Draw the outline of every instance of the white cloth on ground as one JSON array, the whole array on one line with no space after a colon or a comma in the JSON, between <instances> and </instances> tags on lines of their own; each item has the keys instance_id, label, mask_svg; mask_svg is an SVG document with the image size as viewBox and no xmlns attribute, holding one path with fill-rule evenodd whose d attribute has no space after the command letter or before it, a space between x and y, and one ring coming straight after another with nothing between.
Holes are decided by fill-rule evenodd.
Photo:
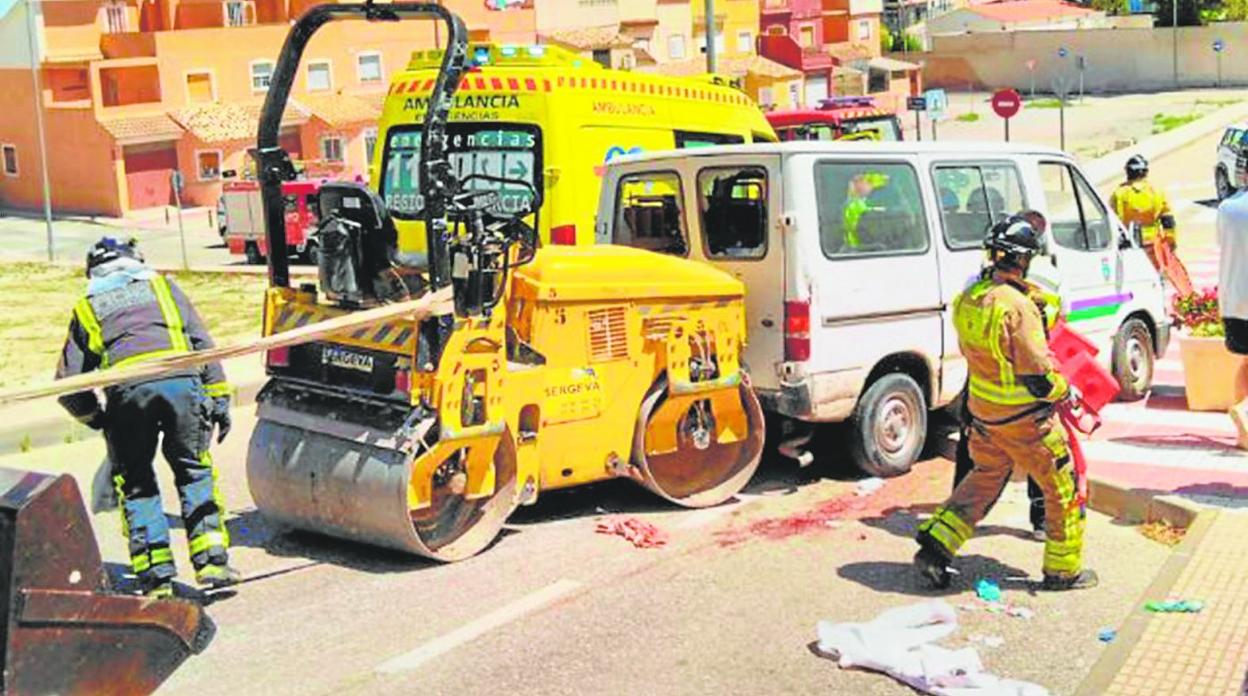
<instances>
[{"instance_id":1,"label":"white cloth on ground","mask_svg":"<svg viewBox=\"0 0 1248 696\"><path fill-rule=\"evenodd\" d=\"M822 620L817 627L819 650L835 658L841 668L863 668L885 673L919 691L937 696L1047 696L1049 692L1037 684L1000 678L984 672L977 651L972 648L953 650L932 644L957 631L957 612L948 602L933 600L887 610L868 623L834 623Z\"/></svg>"},{"instance_id":2,"label":"white cloth on ground","mask_svg":"<svg viewBox=\"0 0 1248 696\"><path fill-rule=\"evenodd\" d=\"M1220 251L1219 268L1219 305L1222 316L1248 321L1248 190L1243 190L1225 200L1218 206L1216 224Z\"/></svg>"}]
</instances>

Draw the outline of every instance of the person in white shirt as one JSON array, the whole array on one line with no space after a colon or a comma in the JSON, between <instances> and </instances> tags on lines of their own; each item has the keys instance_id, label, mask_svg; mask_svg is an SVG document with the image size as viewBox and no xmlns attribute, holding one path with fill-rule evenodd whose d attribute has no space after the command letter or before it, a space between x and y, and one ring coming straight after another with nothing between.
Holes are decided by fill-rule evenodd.
<instances>
[{"instance_id":1,"label":"person in white shirt","mask_svg":"<svg viewBox=\"0 0 1248 696\"><path fill-rule=\"evenodd\" d=\"M1226 344L1228 349L1237 354L1248 355L1248 190L1240 192L1225 200L1218 208L1217 229L1220 251L1219 284L1219 303L1226 333Z\"/></svg>"},{"instance_id":2,"label":"person in white shirt","mask_svg":"<svg viewBox=\"0 0 1248 696\"><path fill-rule=\"evenodd\" d=\"M1239 355L1248 355L1248 190L1243 190L1225 200L1218 208L1217 231L1220 250L1219 273L1219 306L1225 331L1225 343L1228 350ZM1248 397L1230 409L1230 415L1237 427L1239 435L1239 447L1248 450Z\"/></svg>"}]
</instances>

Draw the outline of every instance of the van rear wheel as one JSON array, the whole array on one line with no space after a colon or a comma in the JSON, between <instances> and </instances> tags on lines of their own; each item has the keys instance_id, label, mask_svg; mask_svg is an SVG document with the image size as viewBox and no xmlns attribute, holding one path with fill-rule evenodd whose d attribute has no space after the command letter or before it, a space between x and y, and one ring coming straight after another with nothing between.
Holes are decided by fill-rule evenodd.
<instances>
[{"instance_id":1,"label":"van rear wheel","mask_svg":"<svg viewBox=\"0 0 1248 696\"><path fill-rule=\"evenodd\" d=\"M1152 384L1155 358L1153 347L1152 335L1147 325L1140 318L1131 318L1122 324L1114 339L1113 346L1113 374L1120 386L1119 400L1126 402L1137 401L1145 397Z\"/></svg>"},{"instance_id":2,"label":"van rear wheel","mask_svg":"<svg viewBox=\"0 0 1248 696\"><path fill-rule=\"evenodd\" d=\"M860 400L850 423L852 429L851 456L855 465L869 475L881 477L896 477L908 472L922 450L926 440L928 417L926 400L918 384L907 374L891 373L880 378L867 389Z\"/></svg>"}]
</instances>

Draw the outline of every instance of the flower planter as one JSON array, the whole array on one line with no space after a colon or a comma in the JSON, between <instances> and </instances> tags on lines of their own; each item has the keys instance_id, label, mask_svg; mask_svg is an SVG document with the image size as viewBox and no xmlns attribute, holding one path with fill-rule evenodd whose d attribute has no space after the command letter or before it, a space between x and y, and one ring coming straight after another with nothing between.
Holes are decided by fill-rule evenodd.
<instances>
[{"instance_id":1,"label":"flower planter","mask_svg":"<svg viewBox=\"0 0 1248 696\"><path fill-rule=\"evenodd\" d=\"M1223 337L1195 337L1179 333L1179 338L1188 408L1197 411L1225 411L1248 396L1248 356L1235 355L1226 349Z\"/></svg>"}]
</instances>

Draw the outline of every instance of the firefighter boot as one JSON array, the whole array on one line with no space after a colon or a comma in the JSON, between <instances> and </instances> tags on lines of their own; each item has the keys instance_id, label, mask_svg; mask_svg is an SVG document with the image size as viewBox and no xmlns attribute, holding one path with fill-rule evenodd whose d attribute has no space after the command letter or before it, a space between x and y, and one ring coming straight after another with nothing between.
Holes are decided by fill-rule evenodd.
<instances>
[{"instance_id":1,"label":"firefighter boot","mask_svg":"<svg viewBox=\"0 0 1248 696\"><path fill-rule=\"evenodd\" d=\"M147 597L153 599L172 599L175 595L174 586L171 579L160 578L149 584L144 583L143 594Z\"/></svg>"},{"instance_id":2,"label":"firefighter boot","mask_svg":"<svg viewBox=\"0 0 1248 696\"><path fill-rule=\"evenodd\" d=\"M1077 576L1064 577L1046 574L1040 588L1045 591L1063 591L1094 588L1099 584L1099 578L1096 572L1090 569L1084 569Z\"/></svg>"},{"instance_id":3,"label":"firefighter boot","mask_svg":"<svg viewBox=\"0 0 1248 696\"><path fill-rule=\"evenodd\" d=\"M241 580L241 574L226 563L212 563L204 566L196 570L196 581L199 585L215 589L227 587L238 584Z\"/></svg>"},{"instance_id":4,"label":"firefighter boot","mask_svg":"<svg viewBox=\"0 0 1248 696\"><path fill-rule=\"evenodd\" d=\"M947 555L924 540L920 540L921 547L914 557L914 565L924 580L934 589L946 589L951 585L952 576L949 566L951 560Z\"/></svg>"}]
</instances>

